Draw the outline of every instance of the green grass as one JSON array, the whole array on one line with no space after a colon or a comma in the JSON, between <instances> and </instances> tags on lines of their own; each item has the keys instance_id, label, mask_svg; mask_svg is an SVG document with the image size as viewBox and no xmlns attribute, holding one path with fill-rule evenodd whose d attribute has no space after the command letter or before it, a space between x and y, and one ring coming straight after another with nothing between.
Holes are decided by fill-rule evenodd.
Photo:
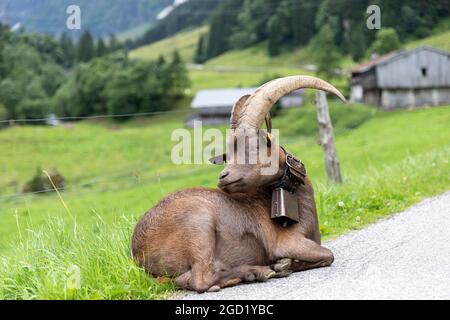
<instances>
[{"instance_id":1,"label":"green grass","mask_svg":"<svg viewBox=\"0 0 450 320\"><path fill-rule=\"evenodd\" d=\"M428 45L441 50L450 51L450 31L449 31L442 33L428 37L423 39L417 40L407 44L406 47L408 49L413 49L422 45Z\"/></svg>"},{"instance_id":2,"label":"green grass","mask_svg":"<svg viewBox=\"0 0 450 320\"><path fill-rule=\"evenodd\" d=\"M272 71L260 70L240 70L226 69L220 70L207 68L203 70L190 70L189 73L192 85L192 91L195 92L201 89L224 88L247 87L256 87L260 85L262 81L279 76L299 75L299 70L286 68L273 69ZM300 72L303 74L308 74L304 72Z\"/></svg>"},{"instance_id":3,"label":"green grass","mask_svg":"<svg viewBox=\"0 0 450 320\"><path fill-rule=\"evenodd\" d=\"M93 225L78 226L74 223L69 226L64 220L56 218L49 218L44 229L30 231L30 236L25 240L21 240L16 247L16 255L8 258L4 257L0 259L0 299L149 299L166 297L174 288L172 283L161 283L142 272L130 258L128 239L134 223L125 219L119 223L112 225L105 224L99 217Z\"/></svg>"},{"instance_id":4,"label":"green grass","mask_svg":"<svg viewBox=\"0 0 450 320\"><path fill-rule=\"evenodd\" d=\"M152 44L138 48L130 52L130 58L153 60L157 59L160 55L165 56L171 55L175 50L179 50L182 59L187 62L193 62L198 40L201 35L207 33L208 27L204 26L188 31L183 31L172 36L156 42Z\"/></svg>"},{"instance_id":5,"label":"green grass","mask_svg":"<svg viewBox=\"0 0 450 320\"><path fill-rule=\"evenodd\" d=\"M121 32L116 35L117 40L122 41L130 40L134 40L144 35L146 31L148 31L150 28L154 23L155 22L147 22L135 27Z\"/></svg>"},{"instance_id":6,"label":"green grass","mask_svg":"<svg viewBox=\"0 0 450 320\"><path fill-rule=\"evenodd\" d=\"M61 192L69 212L55 194L39 195L8 199L0 198L0 253L0 299L144 299L163 298L173 291L173 285L157 283L136 267L129 258L129 240L135 221L167 193L189 186L215 186L221 166L203 165L176 166L170 163L170 151L174 143L170 141L170 131L181 126L180 116L162 116L119 124L86 122L76 124L73 128L17 127L0 131L0 144L5 152L0 159L2 196L10 193L3 188L14 178L21 186L39 165L44 169L56 167L67 177L68 190ZM312 108L284 110L274 121L274 128L280 128L282 144L305 162L309 174L315 186L321 229L324 239L329 239L401 210L425 197L450 189L450 126L450 107L374 113L363 106L349 107L331 101L331 108L337 134L336 141L345 183L341 186L327 186L322 153L314 127L315 115ZM90 186L77 186L92 180Z\"/></svg>"},{"instance_id":7,"label":"green grass","mask_svg":"<svg viewBox=\"0 0 450 320\"><path fill-rule=\"evenodd\" d=\"M194 93L200 89L256 86L263 80L275 75L280 76L286 76L300 74L311 74L311 72L306 72L299 67L303 57L307 56L307 51L300 49L296 50L294 54L287 53L275 58L268 57L266 53L265 44L261 44L252 48L228 52L216 58L209 61L201 68L191 67L189 73L192 84L192 90ZM205 34L209 27L201 27L192 30L180 32L175 35L149 45L134 50L129 53L130 58L152 60L157 59L160 55L167 56L177 49L185 62L193 63L198 40L201 34Z\"/></svg>"},{"instance_id":8,"label":"green grass","mask_svg":"<svg viewBox=\"0 0 450 320\"><path fill-rule=\"evenodd\" d=\"M231 87L256 86L264 79L274 75L285 76L300 74L314 75L314 72L304 70L309 65L314 64L314 53L309 46L301 48L287 49L276 57L270 57L267 53L267 43L261 43L250 48L230 51L225 53L206 62L203 69L193 68L189 71L194 93L200 89ZM130 57L138 59L155 59L160 55L166 56L170 54L176 49L180 50L183 60L192 64L199 36L207 32L207 26L182 32L157 42L134 50L130 52ZM429 37L411 42L404 46L409 50L425 44L444 50L450 51L450 34L448 30L448 21L443 21L436 29L435 34ZM346 56L341 60L341 67L347 71L357 64L350 57ZM332 81L338 88L342 89L348 85L348 80L345 76Z\"/></svg>"}]
</instances>

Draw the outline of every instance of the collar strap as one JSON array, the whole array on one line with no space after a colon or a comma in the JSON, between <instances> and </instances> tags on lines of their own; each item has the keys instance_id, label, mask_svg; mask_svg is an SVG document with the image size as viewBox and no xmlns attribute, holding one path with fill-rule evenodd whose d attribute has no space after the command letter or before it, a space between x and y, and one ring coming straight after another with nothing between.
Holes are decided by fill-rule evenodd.
<instances>
[{"instance_id":1,"label":"collar strap","mask_svg":"<svg viewBox=\"0 0 450 320\"><path fill-rule=\"evenodd\" d=\"M286 151L283 147L281 147L285 153L286 159L286 165L284 173L281 179L272 184L271 186L273 189L278 188L282 188L292 193L294 193L299 186L305 183L306 174L306 170L304 164L298 159L291 154Z\"/></svg>"},{"instance_id":2,"label":"collar strap","mask_svg":"<svg viewBox=\"0 0 450 320\"><path fill-rule=\"evenodd\" d=\"M269 111L266 116L265 118L265 122L267 130L267 132L270 136L271 135L272 125L272 121L270 111Z\"/></svg>"}]
</instances>

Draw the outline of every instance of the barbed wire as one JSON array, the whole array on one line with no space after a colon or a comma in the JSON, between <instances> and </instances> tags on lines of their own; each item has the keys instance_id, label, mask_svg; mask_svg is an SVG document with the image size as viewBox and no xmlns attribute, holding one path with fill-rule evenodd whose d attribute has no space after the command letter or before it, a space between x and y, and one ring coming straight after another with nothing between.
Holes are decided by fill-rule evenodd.
<instances>
[{"instance_id":1,"label":"barbed wire","mask_svg":"<svg viewBox=\"0 0 450 320\"><path fill-rule=\"evenodd\" d=\"M139 170L128 171L127 175L118 175L112 178L99 177L93 180L79 184L69 185L58 189L58 191L68 191L90 187L93 185L100 185L108 183L126 180L133 181L132 185L137 185L143 182L155 181L159 181L163 179L171 179L175 177L190 175L193 173L204 171L206 167L182 172L177 172L165 174L161 174L157 172L152 172L151 176L145 176L138 174L134 174ZM13 199L22 198L47 193L52 193L56 190L52 189L48 189L30 192L9 194L0 196L0 201L8 201ZM120 187L113 188L109 188L105 191L110 191L125 190L123 183ZM85 192L79 192L77 193L71 193L71 195L79 195ZM93 190L85 190L91 192ZM131 184L127 184L129 187Z\"/></svg>"},{"instance_id":2,"label":"barbed wire","mask_svg":"<svg viewBox=\"0 0 450 320\"><path fill-rule=\"evenodd\" d=\"M103 115L81 116L54 117L40 118L30 118L14 119L0 120L0 123L31 122L42 122L52 120L76 120L91 119L112 118L135 117L147 116L152 115L172 114L179 113L189 113L195 110L185 109L187 110L179 110L161 111L147 112L135 113Z\"/></svg>"}]
</instances>

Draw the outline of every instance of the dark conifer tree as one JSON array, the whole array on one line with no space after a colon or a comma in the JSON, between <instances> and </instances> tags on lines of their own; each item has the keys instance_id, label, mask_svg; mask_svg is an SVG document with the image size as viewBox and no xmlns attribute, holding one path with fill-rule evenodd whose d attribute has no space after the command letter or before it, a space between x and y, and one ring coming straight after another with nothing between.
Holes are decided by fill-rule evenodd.
<instances>
[{"instance_id":1,"label":"dark conifer tree","mask_svg":"<svg viewBox=\"0 0 450 320\"><path fill-rule=\"evenodd\" d=\"M95 55L94 41L91 34L89 30L83 33L79 41L78 46L78 61L82 62L86 62L91 60Z\"/></svg>"}]
</instances>

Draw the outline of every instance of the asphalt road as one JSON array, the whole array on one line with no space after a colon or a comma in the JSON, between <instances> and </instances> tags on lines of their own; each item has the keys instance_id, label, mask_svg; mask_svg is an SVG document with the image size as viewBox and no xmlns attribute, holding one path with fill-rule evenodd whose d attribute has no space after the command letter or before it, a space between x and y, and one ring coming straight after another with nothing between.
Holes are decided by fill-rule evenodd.
<instances>
[{"instance_id":1,"label":"asphalt road","mask_svg":"<svg viewBox=\"0 0 450 320\"><path fill-rule=\"evenodd\" d=\"M381 221L362 230L352 232L325 244L335 253L335 261L331 267L312 270L296 273L286 278L274 279L264 283L253 283L227 288L215 293L196 294L196 293L181 294L177 298L188 299L450 299L450 192L428 199L388 219Z\"/></svg>"}]
</instances>

